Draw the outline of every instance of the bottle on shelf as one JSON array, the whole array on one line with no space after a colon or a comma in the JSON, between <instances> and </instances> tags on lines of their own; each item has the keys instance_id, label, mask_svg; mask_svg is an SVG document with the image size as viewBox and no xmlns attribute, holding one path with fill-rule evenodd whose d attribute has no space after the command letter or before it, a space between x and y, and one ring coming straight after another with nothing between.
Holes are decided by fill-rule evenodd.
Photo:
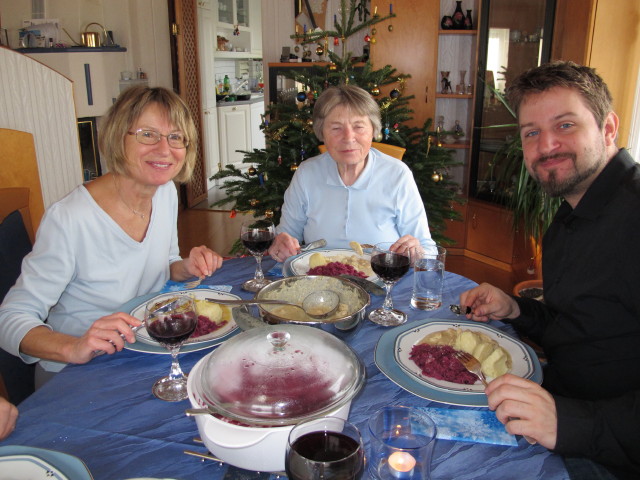
<instances>
[{"instance_id":1,"label":"bottle on shelf","mask_svg":"<svg viewBox=\"0 0 640 480\"><path fill-rule=\"evenodd\" d=\"M464 28L468 30L473 30L472 11L473 10L468 9L464 21Z\"/></svg>"},{"instance_id":2,"label":"bottle on shelf","mask_svg":"<svg viewBox=\"0 0 640 480\"><path fill-rule=\"evenodd\" d=\"M223 85L223 89L224 93L229 93L230 91L230 80L227 74L224 76Z\"/></svg>"},{"instance_id":3,"label":"bottle on shelf","mask_svg":"<svg viewBox=\"0 0 640 480\"><path fill-rule=\"evenodd\" d=\"M456 0L456 7L454 12L452 16L453 26L454 29L465 29L465 16L463 12L461 4L463 0Z\"/></svg>"}]
</instances>

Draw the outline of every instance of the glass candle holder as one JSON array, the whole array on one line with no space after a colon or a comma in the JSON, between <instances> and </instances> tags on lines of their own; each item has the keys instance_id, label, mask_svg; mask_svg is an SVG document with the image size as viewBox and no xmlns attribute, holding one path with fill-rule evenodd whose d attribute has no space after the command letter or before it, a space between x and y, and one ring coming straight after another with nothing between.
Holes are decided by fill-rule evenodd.
<instances>
[{"instance_id":1,"label":"glass candle holder","mask_svg":"<svg viewBox=\"0 0 640 480\"><path fill-rule=\"evenodd\" d=\"M369 473L372 478L380 480L427 480L431 478L430 471L431 462L437 429L432 419L425 413L415 408L398 406L392 406L383 408L375 413L369 421L370 449Z\"/></svg>"}]
</instances>

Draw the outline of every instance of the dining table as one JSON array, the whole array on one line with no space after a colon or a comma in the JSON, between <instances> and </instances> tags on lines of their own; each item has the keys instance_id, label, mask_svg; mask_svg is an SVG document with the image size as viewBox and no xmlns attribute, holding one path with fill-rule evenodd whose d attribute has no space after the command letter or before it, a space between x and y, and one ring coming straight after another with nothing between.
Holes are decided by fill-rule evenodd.
<instances>
[{"instance_id":1,"label":"dining table","mask_svg":"<svg viewBox=\"0 0 640 480\"><path fill-rule=\"evenodd\" d=\"M198 457L184 452L208 453L201 441L195 420L185 414L190 401L166 402L155 398L151 391L152 383L169 372L170 356L127 348L115 354L98 356L87 364L67 366L33 394L18 405L19 415L15 431L0 444L0 453L11 446L32 447L70 455L81 460L90 474L86 478L110 480L142 478L232 480L237 479L285 479L283 472L254 472L240 469L222 462ZM433 479L546 479L569 479L562 457L537 444L529 444L524 438L513 436L513 444L507 445L457 439L437 438L432 459L431 473ZM368 448L368 419L381 407L398 405L443 410L492 412L486 407L463 406L430 400L407 390L386 376L375 363L376 349L382 336L391 329L373 323L365 317L356 327L348 331L333 332L355 351L366 367L366 380L363 388L352 401L348 420L358 427ZM431 311L416 310L410 307L413 274L409 271L392 289L393 305L408 314L407 325L417 324L426 319L441 319L453 325L463 319L450 311L449 304L458 304L460 293L475 286L476 282L446 271L442 307ZM203 281L201 287L225 288L243 299L252 299L254 294L241 289L242 283L253 276L256 265L253 256L226 259L221 268ZM206 349L179 354L180 364L186 373L216 346ZM155 292L114 307L114 311L131 311L132 307L154 296ZM265 256L263 266L268 276L280 274L279 264ZM373 295L367 312L382 305L384 297ZM492 322L497 328L510 328L498 322Z\"/></svg>"}]
</instances>

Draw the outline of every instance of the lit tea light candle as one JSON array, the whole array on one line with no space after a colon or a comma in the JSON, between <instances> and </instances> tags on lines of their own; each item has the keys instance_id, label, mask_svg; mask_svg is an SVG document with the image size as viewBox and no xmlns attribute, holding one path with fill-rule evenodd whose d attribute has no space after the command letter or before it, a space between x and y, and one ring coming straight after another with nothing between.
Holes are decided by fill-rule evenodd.
<instances>
[{"instance_id":1,"label":"lit tea light candle","mask_svg":"<svg viewBox=\"0 0 640 480\"><path fill-rule=\"evenodd\" d=\"M413 475L413 470L416 464L415 458L410 454L406 452L394 452L389 456L388 461L389 470L394 477L400 479L410 479Z\"/></svg>"}]
</instances>

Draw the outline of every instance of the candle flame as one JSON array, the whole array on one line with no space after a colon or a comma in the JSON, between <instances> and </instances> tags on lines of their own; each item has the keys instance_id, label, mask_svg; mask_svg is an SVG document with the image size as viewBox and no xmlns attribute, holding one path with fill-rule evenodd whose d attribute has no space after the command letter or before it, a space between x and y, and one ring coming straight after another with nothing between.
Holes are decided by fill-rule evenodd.
<instances>
[{"instance_id":1,"label":"candle flame","mask_svg":"<svg viewBox=\"0 0 640 480\"><path fill-rule=\"evenodd\" d=\"M410 454L406 452L393 452L389 457L388 462L389 466L399 472L408 472L412 470L416 465L416 461L414 457Z\"/></svg>"}]
</instances>

